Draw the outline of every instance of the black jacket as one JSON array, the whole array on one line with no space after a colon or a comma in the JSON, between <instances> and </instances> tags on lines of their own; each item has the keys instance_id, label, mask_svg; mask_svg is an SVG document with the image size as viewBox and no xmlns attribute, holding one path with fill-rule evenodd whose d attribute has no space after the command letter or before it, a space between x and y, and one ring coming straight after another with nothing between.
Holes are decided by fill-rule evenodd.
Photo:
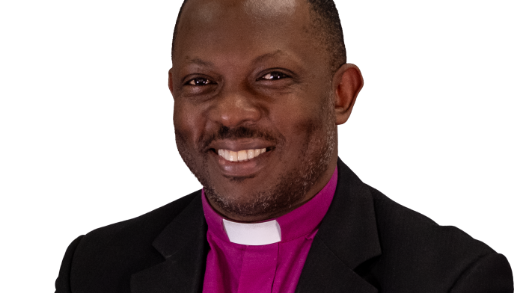
<instances>
[{"instance_id":1,"label":"black jacket","mask_svg":"<svg viewBox=\"0 0 520 293\"><path fill-rule=\"evenodd\" d=\"M513 292L512 273L507 259L483 243L472 238L457 228L440 226L426 217L394 202L378 191L365 184L339 159L338 164L338 183L333 201L312 244L296 292L401 293L437 293L441 292L466 293L490 292L497 293ZM65 254L56 284L56 293L148 293L201 292L205 269L206 256L209 248L206 239L207 226L203 215L200 190L137 218L100 228L80 237L71 243Z\"/></svg>"}]
</instances>

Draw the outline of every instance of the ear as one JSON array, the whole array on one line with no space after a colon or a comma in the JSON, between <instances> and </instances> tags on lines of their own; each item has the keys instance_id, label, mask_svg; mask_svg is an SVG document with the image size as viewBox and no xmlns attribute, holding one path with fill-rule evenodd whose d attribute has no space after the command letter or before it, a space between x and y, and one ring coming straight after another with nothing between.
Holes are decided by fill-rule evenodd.
<instances>
[{"instance_id":1,"label":"ear","mask_svg":"<svg viewBox=\"0 0 520 293\"><path fill-rule=\"evenodd\" d=\"M345 123L348 119L351 113L358 94L362 88L364 83L362 75L359 69L356 65L347 63L341 66L335 74L333 80L333 84L335 92L335 106L336 126Z\"/></svg>"},{"instance_id":2,"label":"ear","mask_svg":"<svg viewBox=\"0 0 520 293\"><path fill-rule=\"evenodd\" d=\"M168 87L173 97L173 91L172 76L172 70L171 68L168 72Z\"/></svg>"}]
</instances>

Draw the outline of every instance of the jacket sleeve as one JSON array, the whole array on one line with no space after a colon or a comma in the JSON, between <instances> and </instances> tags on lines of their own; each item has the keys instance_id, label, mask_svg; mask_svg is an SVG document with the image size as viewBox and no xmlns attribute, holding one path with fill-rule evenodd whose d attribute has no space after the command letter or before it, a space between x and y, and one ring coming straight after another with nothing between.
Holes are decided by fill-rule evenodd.
<instances>
[{"instance_id":1,"label":"jacket sleeve","mask_svg":"<svg viewBox=\"0 0 520 293\"><path fill-rule=\"evenodd\" d=\"M55 293L72 293L70 283L70 273L72 265L73 257L77 247L81 240L83 236L80 236L74 240L69 246L66 251L61 265L58 277L55 283L55 289L56 289Z\"/></svg>"},{"instance_id":2,"label":"jacket sleeve","mask_svg":"<svg viewBox=\"0 0 520 293\"><path fill-rule=\"evenodd\" d=\"M450 291L450 293L514 293L512 270L505 256L494 252L478 259L468 268L460 276Z\"/></svg>"}]
</instances>

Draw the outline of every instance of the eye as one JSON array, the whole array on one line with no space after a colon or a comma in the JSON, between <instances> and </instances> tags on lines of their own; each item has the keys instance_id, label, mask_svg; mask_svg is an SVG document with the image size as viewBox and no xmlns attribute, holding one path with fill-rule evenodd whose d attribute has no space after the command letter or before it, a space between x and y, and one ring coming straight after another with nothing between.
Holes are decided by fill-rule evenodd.
<instances>
[{"instance_id":1,"label":"eye","mask_svg":"<svg viewBox=\"0 0 520 293\"><path fill-rule=\"evenodd\" d=\"M213 82L206 78L198 77L200 78L195 78L190 80L186 83L187 85L196 86L202 86L206 85L213 84Z\"/></svg>"},{"instance_id":2,"label":"eye","mask_svg":"<svg viewBox=\"0 0 520 293\"><path fill-rule=\"evenodd\" d=\"M289 76L283 73L276 71L272 72L270 72L266 74L259 79L263 80L277 80L282 79L290 77Z\"/></svg>"}]
</instances>

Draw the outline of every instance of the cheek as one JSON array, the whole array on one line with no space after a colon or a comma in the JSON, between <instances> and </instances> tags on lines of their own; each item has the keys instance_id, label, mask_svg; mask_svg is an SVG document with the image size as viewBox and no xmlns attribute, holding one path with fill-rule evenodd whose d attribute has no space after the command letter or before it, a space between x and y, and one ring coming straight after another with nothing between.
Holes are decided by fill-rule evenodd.
<instances>
[{"instance_id":1,"label":"cheek","mask_svg":"<svg viewBox=\"0 0 520 293\"><path fill-rule=\"evenodd\" d=\"M278 111L277 115L273 115L273 119L276 119L273 124L277 125L278 130L284 137L286 141L284 156L289 158L298 160L301 156L313 151L313 145L318 144L327 136L326 125L326 113L324 113L323 108L320 104L305 104L297 103L292 105L287 105ZM284 110L291 109L291 111Z\"/></svg>"},{"instance_id":2,"label":"cheek","mask_svg":"<svg viewBox=\"0 0 520 293\"><path fill-rule=\"evenodd\" d=\"M201 125L204 125L203 117L200 116L196 109L180 103L176 102L174 109L174 116L173 118L175 134L175 138L178 152L185 163L191 171L200 181L204 178L204 165L203 158L198 151L198 147L197 143L199 140L202 133L201 129Z\"/></svg>"},{"instance_id":3,"label":"cheek","mask_svg":"<svg viewBox=\"0 0 520 293\"><path fill-rule=\"evenodd\" d=\"M176 102L174 106L174 112L173 119L176 136L179 136L178 139L182 139L184 143L191 145L192 149L202 133L205 123L205 119L203 114L195 107L185 103Z\"/></svg>"}]
</instances>

